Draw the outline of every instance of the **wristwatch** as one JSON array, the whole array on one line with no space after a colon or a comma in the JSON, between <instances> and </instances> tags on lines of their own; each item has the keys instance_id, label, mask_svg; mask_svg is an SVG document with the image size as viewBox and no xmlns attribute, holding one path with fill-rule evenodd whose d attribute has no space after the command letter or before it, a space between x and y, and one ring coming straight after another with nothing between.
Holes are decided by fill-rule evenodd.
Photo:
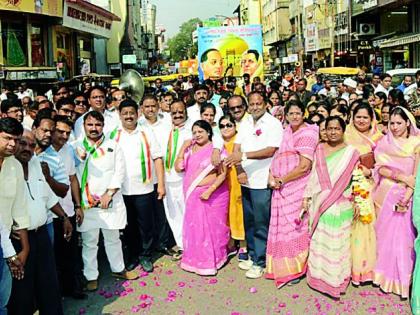
<instances>
[{"instance_id":1,"label":"wristwatch","mask_svg":"<svg viewBox=\"0 0 420 315\"><path fill-rule=\"evenodd\" d=\"M63 221L68 218L67 214L65 212L64 215L63 215L58 218L62 221Z\"/></svg>"},{"instance_id":2,"label":"wristwatch","mask_svg":"<svg viewBox=\"0 0 420 315\"><path fill-rule=\"evenodd\" d=\"M16 255L14 255L8 258L7 259L8 262L10 263L14 263L18 258L18 256Z\"/></svg>"},{"instance_id":3,"label":"wristwatch","mask_svg":"<svg viewBox=\"0 0 420 315\"><path fill-rule=\"evenodd\" d=\"M246 162L247 161L247 157L246 152L243 152L242 155L241 160L242 162Z\"/></svg>"}]
</instances>

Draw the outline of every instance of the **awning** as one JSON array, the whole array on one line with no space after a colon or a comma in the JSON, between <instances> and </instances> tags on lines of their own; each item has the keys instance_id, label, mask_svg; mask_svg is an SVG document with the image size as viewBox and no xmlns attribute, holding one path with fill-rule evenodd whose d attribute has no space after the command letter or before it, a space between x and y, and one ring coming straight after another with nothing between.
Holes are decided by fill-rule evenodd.
<instances>
[{"instance_id":1,"label":"awning","mask_svg":"<svg viewBox=\"0 0 420 315\"><path fill-rule=\"evenodd\" d=\"M385 41L380 44L380 48L386 48L398 46L405 45L413 43L420 42L420 34L416 34L410 33L411 34L407 34L396 37L394 37Z\"/></svg>"},{"instance_id":2,"label":"awning","mask_svg":"<svg viewBox=\"0 0 420 315\"><path fill-rule=\"evenodd\" d=\"M80 5L80 6L92 11L96 13L113 21L121 21L120 17L119 17L111 12L110 12L103 8L95 5L85 0L67 0L67 2Z\"/></svg>"}]
</instances>

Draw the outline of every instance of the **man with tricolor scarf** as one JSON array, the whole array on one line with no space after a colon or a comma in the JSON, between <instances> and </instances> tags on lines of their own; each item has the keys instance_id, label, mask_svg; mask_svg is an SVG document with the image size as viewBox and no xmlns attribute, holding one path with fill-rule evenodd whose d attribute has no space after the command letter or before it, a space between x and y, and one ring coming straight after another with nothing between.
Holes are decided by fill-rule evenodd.
<instances>
[{"instance_id":1,"label":"man with tricolor scarf","mask_svg":"<svg viewBox=\"0 0 420 315\"><path fill-rule=\"evenodd\" d=\"M125 166L123 153L117 142L104 136L103 132L104 124L104 117L99 111L90 111L83 118L85 136L74 143L76 157L79 163L77 167L77 175L81 189L81 207L84 212L84 221L78 228L82 238L82 255L84 267L83 272L87 280L87 290L92 291L98 289L98 265L97 258L99 235L102 232L106 252L113 276L130 280L137 278L137 274L125 269L121 242L119 235L119 230L124 229L127 223L127 216L125 206L120 189L125 178Z\"/></svg>"},{"instance_id":2,"label":"man with tricolor scarf","mask_svg":"<svg viewBox=\"0 0 420 315\"><path fill-rule=\"evenodd\" d=\"M122 151L127 175L122 184L122 193L127 210L128 224L124 234L128 250L128 269L134 268L140 263L144 271L150 272L153 271L153 265L151 259L154 245L156 224L155 219L155 203L156 199L160 200L165 196L164 177L161 149L152 129L146 125L142 125L138 123L138 112L139 108L136 102L129 100L123 100L119 107L119 112L121 123L120 127L111 132L110 137L114 142L118 144ZM157 182L157 191L155 195L154 189L153 173L156 172Z\"/></svg>"},{"instance_id":3,"label":"man with tricolor scarf","mask_svg":"<svg viewBox=\"0 0 420 315\"><path fill-rule=\"evenodd\" d=\"M172 231L179 251L173 255L174 260L180 259L183 247L182 234L185 206L183 187L183 173L176 172L174 166L176 158L184 142L192 138L191 123L187 119L187 114L186 105L181 101L176 101L170 106L172 122L172 127L169 132L162 136L163 140L167 143L164 148L165 183L166 193L164 200L165 210L167 219Z\"/></svg>"}]
</instances>

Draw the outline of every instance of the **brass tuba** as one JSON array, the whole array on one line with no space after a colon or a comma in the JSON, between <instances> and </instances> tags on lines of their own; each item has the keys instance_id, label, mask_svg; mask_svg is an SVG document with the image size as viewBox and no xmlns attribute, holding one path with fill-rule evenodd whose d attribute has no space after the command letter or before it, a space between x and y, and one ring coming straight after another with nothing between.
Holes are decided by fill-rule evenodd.
<instances>
[{"instance_id":1,"label":"brass tuba","mask_svg":"<svg viewBox=\"0 0 420 315\"><path fill-rule=\"evenodd\" d=\"M126 91L129 97L137 103L139 103L141 100L143 96L145 89L144 82L141 76L136 70L130 69L124 72L120 78L119 89Z\"/></svg>"}]
</instances>

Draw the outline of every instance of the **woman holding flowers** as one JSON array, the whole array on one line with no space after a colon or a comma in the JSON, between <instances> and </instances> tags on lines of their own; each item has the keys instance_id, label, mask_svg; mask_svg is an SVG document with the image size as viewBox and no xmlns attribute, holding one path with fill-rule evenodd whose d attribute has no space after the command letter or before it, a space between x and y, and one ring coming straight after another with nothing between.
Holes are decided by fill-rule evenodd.
<instances>
[{"instance_id":1,"label":"woman holding flowers","mask_svg":"<svg viewBox=\"0 0 420 315\"><path fill-rule=\"evenodd\" d=\"M389 132L378 144L375 150L376 165L374 174L376 186L373 195L378 214L378 218L375 226L377 238L377 261L374 270L374 283L380 286L384 292L391 292L399 295L403 298L408 298L410 285L414 264L415 253L413 247L415 233L412 221L412 197L414 189L416 168L420 151L420 144L419 129L417 129L414 116L403 107L397 106L392 110L389 125Z\"/></svg>"},{"instance_id":2,"label":"woman holding flowers","mask_svg":"<svg viewBox=\"0 0 420 315\"><path fill-rule=\"evenodd\" d=\"M271 213L267 246L267 278L275 280L275 285L279 288L292 281L296 281L305 274L309 244L307 219L303 225L298 221L302 203L303 195L311 169L315 150L319 137L318 126L304 123L305 107L298 101L291 101L286 105L285 112L289 124L286 129L280 149L274 155L271 166L269 180L270 187L274 189L272 198Z\"/></svg>"},{"instance_id":3,"label":"woman holding flowers","mask_svg":"<svg viewBox=\"0 0 420 315\"><path fill-rule=\"evenodd\" d=\"M364 282L373 280L373 269L375 265L376 257L376 237L374 227L376 217L371 193L374 185L372 178L372 171L375 161L373 152L377 143L383 136L377 126L372 106L359 100L355 101L353 113L351 121L345 133L345 139L346 143L356 148L360 154L360 162L359 171L356 171L358 186L363 189L362 194L358 194L359 187L355 187L357 196L356 203L362 199L365 205L363 214L359 215L360 206L356 207L356 217L353 223L351 237L352 267L352 282L357 285Z\"/></svg>"},{"instance_id":4,"label":"woman holding flowers","mask_svg":"<svg viewBox=\"0 0 420 315\"><path fill-rule=\"evenodd\" d=\"M308 285L314 289L338 299L345 291L350 281L351 273L351 258L350 243L351 227L354 213L351 198L351 186L352 174L359 160L359 154L357 150L344 142L344 134L346 127L344 120L336 116L332 116L326 119L326 130L328 141L318 145L315 156L314 166L304 195L303 206L303 212L309 211L309 222L311 238L309 252L307 277Z\"/></svg>"}]
</instances>

